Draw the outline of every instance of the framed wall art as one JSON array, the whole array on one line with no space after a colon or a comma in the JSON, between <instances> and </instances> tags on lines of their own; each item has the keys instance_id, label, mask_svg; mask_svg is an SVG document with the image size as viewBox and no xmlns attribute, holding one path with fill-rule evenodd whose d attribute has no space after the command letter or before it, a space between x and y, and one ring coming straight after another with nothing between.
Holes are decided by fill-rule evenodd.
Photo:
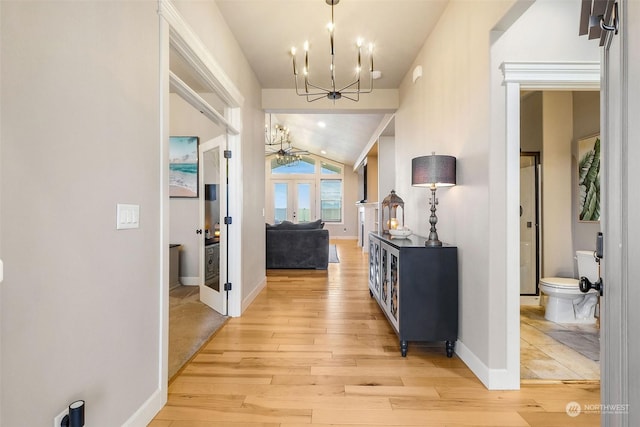
<instances>
[{"instance_id":1,"label":"framed wall art","mask_svg":"<svg viewBox=\"0 0 640 427\"><path fill-rule=\"evenodd\" d=\"M171 136L169 142L169 196L173 198L198 198L198 148L199 138L194 136Z\"/></svg>"},{"instance_id":2,"label":"framed wall art","mask_svg":"<svg viewBox=\"0 0 640 427\"><path fill-rule=\"evenodd\" d=\"M600 221L600 134L578 140L578 199L579 206L578 207L579 221L592 222Z\"/></svg>"}]
</instances>

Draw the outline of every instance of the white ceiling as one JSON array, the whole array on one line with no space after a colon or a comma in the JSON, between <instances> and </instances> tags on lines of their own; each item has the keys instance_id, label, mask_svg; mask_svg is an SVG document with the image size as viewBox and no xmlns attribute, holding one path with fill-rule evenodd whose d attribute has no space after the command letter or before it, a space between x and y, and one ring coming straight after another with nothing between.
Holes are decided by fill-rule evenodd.
<instances>
[{"instance_id":1,"label":"white ceiling","mask_svg":"<svg viewBox=\"0 0 640 427\"><path fill-rule=\"evenodd\" d=\"M290 48L295 45L301 53L304 40L309 40L310 76L317 84L324 86L328 84L329 38L326 25L331 19L331 7L323 0L215 0L219 8L263 88L294 88ZM375 88L398 88L418 53L446 6L448 0L341 0L334 8L335 30L336 79L338 84L347 83L353 73L340 71L354 69L356 64L355 41L361 36L367 43L374 42L374 69L382 71L382 78L375 81ZM288 127L294 146L348 164L353 164L366 145L370 141L385 115L381 114L277 114L271 119ZM324 130L317 125L318 120L326 123ZM304 60L300 53L297 59L299 67ZM363 62L368 58L363 50ZM335 102L354 102L344 99ZM319 154L322 148L328 154Z\"/></svg>"}]
</instances>

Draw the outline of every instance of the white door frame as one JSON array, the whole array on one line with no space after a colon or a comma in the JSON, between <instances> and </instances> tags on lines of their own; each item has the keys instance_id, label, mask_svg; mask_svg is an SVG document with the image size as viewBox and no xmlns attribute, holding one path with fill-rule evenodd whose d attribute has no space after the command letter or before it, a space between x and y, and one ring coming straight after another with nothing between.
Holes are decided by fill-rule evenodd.
<instances>
[{"instance_id":1,"label":"white door frame","mask_svg":"<svg viewBox=\"0 0 640 427\"><path fill-rule=\"evenodd\" d=\"M520 147L520 90L600 90L600 64L596 62L569 62L565 63L523 62L504 62L501 67L503 72L506 97L506 174L505 187L507 211L505 224L506 230L506 305L506 371L504 388L520 389L520 330L519 293L520 273L519 269L520 241L518 209L511 208L519 206L520 188L519 169Z\"/></svg>"},{"instance_id":2,"label":"white door frame","mask_svg":"<svg viewBox=\"0 0 640 427\"><path fill-rule=\"evenodd\" d=\"M242 190L241 139L242 120L241 109L245 99L226 73L196 34L186 22L170 0L158 0L160 44L159 64L160 85L159 89L160 109L160 155L161 171L160 184L161 188L160 241L159 255L161 259L160 284L160 315L159 348L160 368L158 374L158 394L162 406L166 403L168 387L168 354L169 242L169 197L168 193L169 129L170 110L169 105L169 87L176 82L169 70L170 47L179 51L184 60L226 105L224 117L208 114L208 118L226 128L228 149L233 153L229 161L229 215L234 219L229 231L229 247L229 279L233 284L233 288L229 295L229 315L238 317L241 313L242 293L241 261L242 247ZM210 112L215 110L207 105L204 100L187 89L178 93L191 104Z\"/></svg>"}]
</instances>

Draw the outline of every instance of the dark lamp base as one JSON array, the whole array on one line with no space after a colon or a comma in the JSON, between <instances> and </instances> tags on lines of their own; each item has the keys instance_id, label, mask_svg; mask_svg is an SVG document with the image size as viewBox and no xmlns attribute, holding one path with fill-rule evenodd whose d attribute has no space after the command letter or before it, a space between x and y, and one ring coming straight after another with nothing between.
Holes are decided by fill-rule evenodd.
<instances>
[{"instance_id":1,"label":"dark lamp base","mask_svg":"<svg viewBox=\"0 0 640 427\"><path fill-rule=\"evenodd\" d=\"M442 242L438 240L429 240L425 241L425 246L430 247L438 247L442 246Z\"/></svg>"}]
</instances>

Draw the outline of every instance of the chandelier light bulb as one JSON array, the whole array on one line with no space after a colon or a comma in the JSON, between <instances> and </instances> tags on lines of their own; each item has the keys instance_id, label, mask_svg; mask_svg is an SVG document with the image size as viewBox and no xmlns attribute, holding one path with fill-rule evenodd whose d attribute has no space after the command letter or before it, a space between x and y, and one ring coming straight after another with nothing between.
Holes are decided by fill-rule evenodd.
<instances>
[{"instance_id":1,"label":"chandelier light bulb","mask_svg":"<svg viewBox=\"0 0 640 427\"><path fill-rule=\"evenodd\" d=\"M335 26L333 22L331 22L327 24L327 28L330 34L331 33L334 31Z\"/></svg>"},{"instance_id":2,"label":"chandelier light bulb","mask_svg":"<svg viewBox=\"0 0 640 427\"><path fill-rule=\"evenodd\" d=\"M309 42L307 41L305 41L303 47L305 51L305 52L309 50Z\"/></svg>"},{"instance_id":3,"label":"chandelier light bulb","mask_svg":"<svg viewBox=\"0 0 640 427\"><path fill-rule=\"evenodd\" d=\"M363 43L363 39L362 38L358 38L357 40L357 44L356 42L358 48L360 48L361 47Z\"/></svg>"},{"instance_id":4,"label":"chandelier light bulb","mask_svg":"<svg viewBox=\"0 0 640 427\"><path fill-rule=\"evenodd\" d=\"M291 47L291 48L290 52L292 56L295 56L296 54L296 49L295 47Z\"/></svg>"},{"instance_id":5,"label":"chandelier light bulb","mask_svg":"<svg viewBox=\"0 0 640 427\"><path fill-rule=\"evenodd\" d=\"M372 53L373 53L374 47L373 43L370 43L369 46L369 52Z\"/></svg>"}]
</instances>

